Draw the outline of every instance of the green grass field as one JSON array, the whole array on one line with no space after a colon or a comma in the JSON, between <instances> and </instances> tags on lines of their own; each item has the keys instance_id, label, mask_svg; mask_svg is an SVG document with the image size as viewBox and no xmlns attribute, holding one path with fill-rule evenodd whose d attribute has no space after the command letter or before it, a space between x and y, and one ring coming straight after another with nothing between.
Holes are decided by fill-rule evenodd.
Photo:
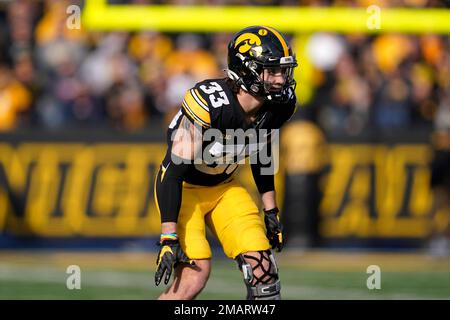
<instances>
[{"instance_id":1,"label":"green grass field","mask_svg":"<svg viewBox=\"0 0 450 320\"><path fill-rule=\"evenodd\" d=\"M435 259L421 254L389 253L361 253L310 251L304 252L288 251L277 255L281 274L283 299L450 299L450 259ZM0 251L0 299L155 299L163 288L155 286L153 282L155 255L150 253L130 252L57 252L39 251L33 252L11 251ZM197 299L244 299L245 289L241 275L233 261L221 258L213 261L213 269L207 286ZM66 270L69 265L78 265L81 269L81 290L68 290L66 286ZM378 265L381 269L381 290L369 290L365 284L370 275L365 272L369 265Z\"/></svg>"}]
</instances>

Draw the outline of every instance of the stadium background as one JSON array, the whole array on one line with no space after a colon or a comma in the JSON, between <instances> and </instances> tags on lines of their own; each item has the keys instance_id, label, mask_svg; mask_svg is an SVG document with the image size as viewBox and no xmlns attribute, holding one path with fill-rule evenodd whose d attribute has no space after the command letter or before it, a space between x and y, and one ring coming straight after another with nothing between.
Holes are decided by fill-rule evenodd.
<instances>
[{"instance_id":1,"label":"stadium background","mask_svg":"<svg viewBox=\"0 0 450 320\"><path fill-rule=\"evenodd\" d=\"M233 32L246 25L269 23L288 34L299 58L297 93L302 107L280 135L281 169L276 182L288 242L286 251L278 255L287 299L423 298L450 298L450 279L449 241L439 235L449 229L450 217L449 208L435 209L430 168L434 150L444 148L450 127L450 16L443 1L227 1L224 13L203 11L225 5L224 1L170 1L172 12L158 11L151 19L156 1L17 1L0 1L0 298L124 298L153 299L159 292L152 283L159 220L152 200L154 173L164 153L165 128L178 109L185 90L201 79L222 76L226 63L226 46ZM243 298L244 292L241 276L232 262L226 260L215 242L213 275L200 299ZM67 265L81 266L83 290L70 291L65 287ZM368 291L366 267L379 264L383 273L382 290ZM74 11L66 11L71 4L82 8L80 29L68 29ZM243 167L238 178L258 199L249 170ZM373 11L367 9L371 4L381 7L381 25L377 30ZM199 16L186 14L186 5L202 5L194 10ZM401 12L391 8L409 8Z\"/></svg>"}]
</instances>

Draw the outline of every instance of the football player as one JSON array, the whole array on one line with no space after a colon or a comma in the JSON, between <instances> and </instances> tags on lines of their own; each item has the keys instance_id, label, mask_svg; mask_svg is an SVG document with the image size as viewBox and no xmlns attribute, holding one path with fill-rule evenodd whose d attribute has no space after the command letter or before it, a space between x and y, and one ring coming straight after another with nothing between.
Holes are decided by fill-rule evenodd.
<instances>
[{"instance_id":1,"label":"football player","mask_svg":"<svg viewBox=\"0 0 450 320\"><path fill-rule=\"evenodd\" d=\"M251 162L252 173L264 207L264 220L248 192L232 178L239 161L204 161L203 155L214 155L215 160L227 154L224 145L220 143L211 145L205 138L209 130L219 131L226 137L228 130L264 130L278 129L292 116L296 109L295 82L293 72L298 63L290 46L283 35L273 28L264 26L251 26L236 33L228 45L228 78L204 80L186 92L180 111L174 118L168 128L168 150L155 180L155 200L161 216L162 229L155 281L157 286L164 278L164 283L168 284L173 269L175 274L173 283L161 294L160 299L194 299L206 285L211 269L211 250L205 234L206 224L220 242L226 255L235 260L243 275L247 290L247 299L255 300L259 299L274 300L281 298L277 265L271 249L282 250L284 242L275 195L273 172L269 174L264 172L262 162ZM268 138L265 147L270 150L271 144Z\"/></svg>"}]
</instances>

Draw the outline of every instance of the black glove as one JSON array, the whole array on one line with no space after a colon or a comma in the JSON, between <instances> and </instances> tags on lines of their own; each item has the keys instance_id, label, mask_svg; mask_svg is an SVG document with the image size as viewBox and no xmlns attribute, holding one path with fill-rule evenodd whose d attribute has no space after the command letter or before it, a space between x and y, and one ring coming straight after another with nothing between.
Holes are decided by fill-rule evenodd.
<instances>
[{"instance_id":1,"label":"black glove","mask_svg":"<svg viewBox=\"0 0 450 320\"><path fill-rule=\"evenodd\" d=\"M279 209L275 207L274 209L266 210L264 208L264 219L267 232L267 237L272 247L272 250L276 248L279 253L282 249L285 241L283 235L283 227L279 219L278 213Z\"/></svg>"},{"instance_id":2,"label":"black glove","mask_svg":"<svg viewBox=\"0 0 450 320\"><path fill-rule=\"evenodd\" d=\"M155 283L157 287L160 283L165 272L164 284L167 285L170 279L173 269L180 263L187 263L193 265L195 264L194 261L190 260L182 250L178 240L164 240L159 244L160 248L157 259L156 263L157 267L155 275Z\"/></svg>"}]
</instances>

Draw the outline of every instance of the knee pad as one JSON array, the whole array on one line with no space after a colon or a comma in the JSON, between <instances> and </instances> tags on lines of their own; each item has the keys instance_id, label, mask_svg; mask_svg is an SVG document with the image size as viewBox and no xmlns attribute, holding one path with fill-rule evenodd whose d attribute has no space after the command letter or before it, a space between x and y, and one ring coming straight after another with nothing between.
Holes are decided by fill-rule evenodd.
<instances>
[{"instance_id":1,"label":"knee pad","mask_svg":"<svg viewBox=\"0 0 450 320\"><path fill-rule=\"evenodd\" d=\"M240 254L236 259L239 269L242 271L247 289L247 300L281 300L281 286L279 278L277 264L270 249L265 251L258 251L259 257L256 257L244 254ZM252 266L249 262L249 260L256 261L256 265ZM258 269L262 275L255 275L254 271ZM264 260L268 262L267 268L263 266Z\"/></svg>"}]
</instances>

